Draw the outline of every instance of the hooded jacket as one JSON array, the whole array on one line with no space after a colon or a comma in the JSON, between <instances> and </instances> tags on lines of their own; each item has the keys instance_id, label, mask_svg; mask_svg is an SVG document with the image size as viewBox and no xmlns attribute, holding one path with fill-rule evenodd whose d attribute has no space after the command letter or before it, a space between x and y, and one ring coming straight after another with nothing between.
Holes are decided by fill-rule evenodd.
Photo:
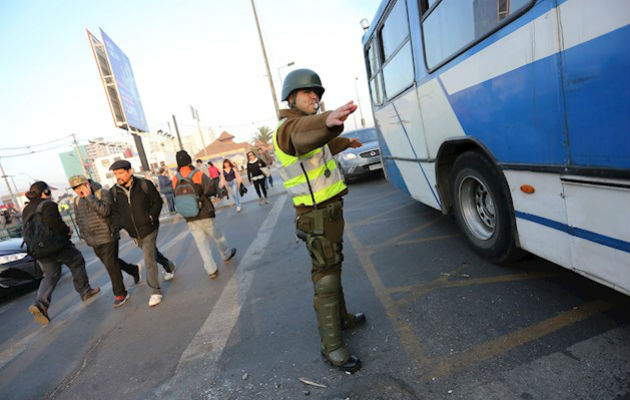
<instances>
[{"instance_id":1,"label":"hooded jacket","mask_svg":"<svg viewBox=\"0 0 630 400\"><path fill-rule=\"evenodd\" d=\"M79 230L79 235L89 246L94 247L115 241L119 239L118 229L115 228L111 221L112 211L111 207L112 199L110 193L97 182L89 180L90 187L92 192L90 195L83 198L77 196L74 200L74 208L76 220Z\"/></svg>"},{"instance_id":2,"label":"hooded jacket","mask_svg":"<svg viewBox=\"0 0 630 400\"><path fill-rule=\"evenodd\" d=\"M338 137L343 131L343 126L338 126L330 128L326 127L326 119L330 113L330 111L319 114L311 115L306 115L294 109L284 109L280 111L280 119L286 119L277 130L276 137L279 148L284 152L291 155L296 156L307 154L311 151L328 144L330 150L333 155L337 154L350 147L350 139ZM332 198L318 205L321 207L338 200L348 193L347 188L340 193ZM309 206L300 205L295 207L298 215L313 209Z\"/></svg>"},{"instance_id":3,"label":"hooded jacket","mask_svg":"<svg viewBox=\"0 0 630 400\"><path fill-rule=\"evenodd\" d=\"M131 187L128 189L117 184L111 189L112 201L112 221L115 226L125 229L132 238L141 239L158 229L159 225L159 217L162 207L162 198L152 182L141 177L133 176L132 179Z\"/></svg>"}]
</instances>

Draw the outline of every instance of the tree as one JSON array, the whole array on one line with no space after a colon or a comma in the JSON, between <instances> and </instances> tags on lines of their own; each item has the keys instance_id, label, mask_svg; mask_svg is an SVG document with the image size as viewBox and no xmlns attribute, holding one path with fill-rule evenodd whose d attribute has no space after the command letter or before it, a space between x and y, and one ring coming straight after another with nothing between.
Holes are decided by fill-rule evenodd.
<instances>
[{"instance_id":1,"label":"tree","mask_svg":"<svg viewBox=\"0 0 630 400\"><path fill-rule=\"evenodd\" d=\"M254 136L254 141L259 141L266 145L268 145L272 140L273 131L268 127L266 126L262 126L257 129L257 130Z\"/></svg>"}]
</instances>

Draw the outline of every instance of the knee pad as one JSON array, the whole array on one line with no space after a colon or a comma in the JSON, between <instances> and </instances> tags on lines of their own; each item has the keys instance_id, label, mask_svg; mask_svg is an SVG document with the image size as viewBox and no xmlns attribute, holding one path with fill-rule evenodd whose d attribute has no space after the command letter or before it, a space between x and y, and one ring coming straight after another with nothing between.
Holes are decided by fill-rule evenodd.
<instances>
[{"instance_id":1,"label":"knee pad","mask_svg":"<svg viewBox=\"0 0 630 400\"><path fill-rule=\"evenodd\" d=\"M324 276L315 283L315 294L318 295L330 296L331 295L338 295L341 287L340 277L336 274L329 274Z\"/></svg>"}]
</instances>

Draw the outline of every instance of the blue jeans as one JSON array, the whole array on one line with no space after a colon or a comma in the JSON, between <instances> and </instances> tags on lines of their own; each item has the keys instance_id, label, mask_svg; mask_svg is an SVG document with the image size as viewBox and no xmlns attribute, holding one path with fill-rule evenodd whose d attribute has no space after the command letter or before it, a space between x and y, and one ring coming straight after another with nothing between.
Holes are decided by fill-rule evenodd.
<instances>
[{"instance_id":1,"label":"blue jeans","mask_svg":"<svg viewBox=\"0 0 630 400\"><path fill-rule=\"evenodd\" d=\"M174 200L174 193L172 192L167 192L162 194L166 197L166 199L169 212L173 212L175 211Z\"/></svg>"},{"instance_id":2,"label":"blue jeans","mask_svg":"<svg viewBox=\"0 0 630 400\"><path fill-rule=\"evenodd\" d=\"M226 182L226 183L234 198L235 203L236 207L240 207L240 198L239 187L238 183L235 178L234 180Z\"/></svg>"}]
</instances>

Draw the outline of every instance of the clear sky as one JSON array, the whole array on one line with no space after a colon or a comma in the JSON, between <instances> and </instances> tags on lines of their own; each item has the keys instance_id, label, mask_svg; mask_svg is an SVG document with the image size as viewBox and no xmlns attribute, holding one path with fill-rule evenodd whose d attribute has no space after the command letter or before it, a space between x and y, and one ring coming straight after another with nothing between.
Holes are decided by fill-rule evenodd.
<instances>
[{"instance_id":1,"label":"clear sky","mask_svg":"<svg viewBox=\"0 0 630 400\"><path fill-rule=\"evenodd\" d=\"M192 103L199 111L202 125L212 127L217 134L226 129L240 140L249 140L259 125L274 125L274 110L251 6L250 0L210 1L206 0L162 1L22 1L0 0L0 116L2 123L0 159L7 175L13 175L19 189L24 191L33 178L65 186L65 177L57 152L71 150L69 145L45 153L13 158L1 158L14 152L3 150L9 147L31 145L53 140L75 132L81 140L102 136L112 138L122 135L114 126L102 85L86 34L86 28L100 38L99 28L103 29L127 55L131 62L147 120L152 130L165 129L172 113L177 116L181 131L190 131L194 127L189 108ZM293 68L311 68L319 73L327 90L323 99L329 110L351 100L357 100L354 77L358 77L359 98L367 123L373 124L361 46L362 30L358 22L363 18L372 19L381 0L255 0L266 47L272 76L279 96L278 68L292 61L296 65L280 69L283 77ZM347 129L354 129L353 117L347 121ZM4 182L0 180L0 194L7 192Z\"/></svg>"}]
</instances>

